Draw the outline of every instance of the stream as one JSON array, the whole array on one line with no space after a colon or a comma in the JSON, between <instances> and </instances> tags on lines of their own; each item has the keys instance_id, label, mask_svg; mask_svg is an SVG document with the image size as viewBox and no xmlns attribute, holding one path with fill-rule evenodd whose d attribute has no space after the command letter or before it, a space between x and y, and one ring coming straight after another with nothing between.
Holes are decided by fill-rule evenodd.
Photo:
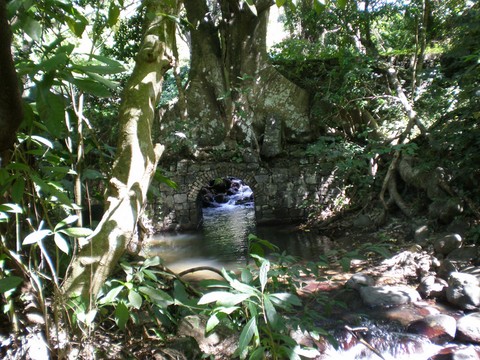
<instances>
[{"instance_id":1,"label":"stream","mask_svg":"<svg viewBox=\"0 0 480 360\"><path fill-rule=\"evenodd\" d=\"M197 231L180 233L164 233L155 235L148 247L148 256L160 255L167 267L176 272L199 266L210 266L218 269L225 268L235 270L247 263L248 234L254 234L278 246L279 252L283 251L302 260L317 260L318 256L333 248L334 244L330 239L317 233L302 232L292 226L256 226L252 193L248 186L241 185L237 194L228 197L228 201L220 203L213 202L213 206L203 208L203 224ZM328 341L316 342L315 347L321 348L321 355L315 359L343 360L364 359L395 359L436 360L457 359L450 352L462 350L462 344L448 344L436 345L423 336L407 333L404 325L398 319L409 317L422 309L406 304L395 309L397 318L393 320L389 315L390 309L373 310L365 307L355 308L354 313L350 309L332 313L330 318L317 326L327 329L339 343L339 348L333 347ZM362 337L379 352L377 353L371 350L343 327L355 319L355 326L368 328L368 332ZM464 359L479 359L479 357L460 357ZM206 276L199 273L195 274L199 277Z\"/></svg>"}]
</instances>

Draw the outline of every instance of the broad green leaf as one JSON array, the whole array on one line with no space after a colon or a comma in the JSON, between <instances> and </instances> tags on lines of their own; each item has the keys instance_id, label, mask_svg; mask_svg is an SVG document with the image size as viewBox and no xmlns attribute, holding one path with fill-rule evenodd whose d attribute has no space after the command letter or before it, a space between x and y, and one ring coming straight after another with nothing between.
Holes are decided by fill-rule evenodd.
<instances>
[{"instance_id":1,"label":"broad green leaf","mask_svg":"<svg viewBox=\"0 0 480 360\"><path fill-rule=\"evenodd\" d=\"M286 2L286 0L275 0L277 7L279 7L279 8L283 6Z\"/></svg>"},{"instance_id":2,"label":"broad green leaf","mask_svg":"<svg viewBox=\"0 0 480 360\"><path fill-rule=\"evenodd\" d=\"M139 286L138 290L149 297L151 301L162 307L166 307L173 304L175 302L174 301L171 296L167 293L159 289L156 289L151 287L143 286Z\"/></svg>"},{"instance_id":3,"label":"broad green leaf","mask_svg":"<svg viewBox=\"0 0 480 360\"><path fill-rule=\"evenodd\" d=\"M69 216L62 220L55 226L54 231L58 231L61 228L74 222L78 220L78 215L69 215Z\"/></svg>"},{"instance_id":4,"label":"broad green leaf","mask_svg":"<svg viewBox=\"0 0 480 360\"><path fill-rule=\"evenodd\" d=\"M217 296L216 297L216 303L217 305L229 307L241 303L252 296L252 294L244 293L236 294L225 292L212 292L205 295L212 294L213 297Z\"/></svg>"},{"instance_id":5,"label":"broad green leaf","mask_svg":"<svg viewBox=\"0 0 480 360\"><path fill-rule=\"evenodd\" d=\"M118 20L120 14L120 10L118 6L113 2L111 2L110 5L108 13L108 18L107 22L110 27L111 27L115 26Z\"/></svg>"},{"instance_id":6,"label":"broad green leaf","mask_svg":"<svg viewBox=\"0 0 480 360\"><path fill-rule=\"evenodd\" d=\"M289 305L300 306L302 305L301 301L299 297L293 294L287 293L273 293L275 294L270 294L270 300L278 306L285 307Z\"/></svg>"},{"instance_id":7,"label":"broad green leaf","mask_svg":"<svg viewBox=\"0 0 480 360\"><path fill-rule=\"evenodd\" d=\"M39 91L37 98L37 107L40 116L43 122L51 133L52 134L57 137L61 137L62 130L64 129L65 113L65 105L63 97L59 95L54 94L49 91Z\"/></svg>"},{"instance_id":8,"label":"broad green leaf","mask_svg":"<svg viewBox=\"0 0 480 360\"><path fill-rule=\"evenodd\" d=\"M88 54L88 55L97 60L105 64L115 68L123 68L123 65L118 61L108 57L102 55L94 54Z\"/></svg>"},{"instance_id":9,"label":"broad green leaf","mask_svg":"<svg viewBox=\"0 0 480 360\"><path fill-rule=\"evenodd\" d=\"M269 321L270 322L273 329L277 329L276 328L278 324L278 314L269 297L269 295L265 294L264 295L264 307L268 322Z\"/></svg>"},{"instance_id":10,"label":"broad green leaf","mask_svg":"<svg viewBox=\"0 0 480 360\"><path fill-rule=\"evenodd\" d=\"M42 27L40 23L29 16L25 16L23 20L23 29L28 36L33 40L36 41L40 41L42 36Z\"/></svg>"},{"instance_id":11,"label":"broad green leaf","mask_svg":"<svg viewBox=\"0 0 480 360\"><path fill-rule=\"evenodd\" d=\"M220 322L216 314L213 314L207 321L205 330L207 333L213 330Z\"/></svg>"},{"instance_id":12,"label":"broad green leaf","mask_svg":"<svg viewBox=\"0 0 480 360\"><path fill-rule=\"evenodd\" d=\"M83 19L76 19L68 17L65 20L70 30L73 34L79 38L82 37L83 33L85 30L86 26L88 23L88 21L83 21Z\"/></svg>"},{"instance_id":13,"label":"broad green leaf","mask_svg":"<svg viewBox=\"0 0 480 360\"><path fill-rule=\"evenodd\" d=\"M104 305L108 305L114 303L117 298L118 294L123 290L124 286L125 285L121 285L119 286L114 288L109 291L106 296L105 296L98 301L98 303Z\"/></svg>"},{"instance_id":14,"label":"broad green leaf","mask_svg":"<svg viewBox=\"0 0 480 360\"><path fill-rule=\"evenodd\" d=\"M237 353L241 359L245 359L248 353L248 346L254 335L258 330L257 327L256 318L252 317L246 324L242 331L240 335L238 348L236 352L238 352Z\"/></svg>"},{"instance_id":15,"label":"broad green leaf","mask_svg":"<svg viewBox=\"0 0 480 360\"><path fill-rule=\"evenodd\" d=\"M88 228L78 227L72 227L68 228L59 230L59 232L63 233L69 236L76 238L82 237L86 237L90 236L93 232L92 230Z\"/></svg>"},{"instance_id":16,"label":"broad green leaf","mask_svg":"<svg viewBox=\"0 0 480 360\"><path fill-rule=\"evenodd\" d=\"M23 197L25 188L25 181L22 177L18 177L15 181L12 186L11 191L11 195L14 202L20 203Z\"/></svg>"},{"instance_id":17,"label":"broad green leaf","mask_svg":"<svg viewBox=\"0 0 480 360\"><path fill-rule=\"evenodd\" d=\"M326 4L325 6L324 1L320 0L314 0L313 3L313 7L315 11L317 14L321 14L326 8Z\"/></svg>"},{"instance_id":18,"label":"broad green leaf","mask_svg":"<svg viewBox=\"0 0 480 360\"><path fill-rule=\"evenodd\" d=\"M56 245L60 250L66 254L69 254L69 245L67 241L62 237L60 233L55 233L54 236L54 241Z\"/></svg>"},{"instance_id":19,"label":"broad green leaf","mask_svg":"<svg viewBox=\"0 0 480 360\"><path fill-rule=\"evenodd\" d=\"M266 351L265 347L262 346L257 348L250 354L249 360L261 360L265 359L265 351Z\"/></svg>"},{"instance_id":20,"label":"broad green leaf","mask_svg":"<svg viewBox=\"0 0 480 360\"><path fill-rule=\"evenodd\" d=\"M153 266L157 266L161 264L161 260L159 256L155 256L155 257L148 258L144 261L143 268L147 268Z\"/></svg>"},{"instance_id":21,"label":"broad green leaf","mask_svg":"<svg viewBox=\"0 0 480 360\"><path fill-rule=\"evenodd\" d=\"M119 87L119 83L118 82L107 79L106 78L95 73L88 72L84 73L90 78L97 82L101 83L102 84L108 88L112 90L114 90L118 88Z\"/></svg>"},{"instance_id":22,"label":"broad green leaf","mask_svg":"<svg viewBox=\"0 0 480 360\"><path fill-rule=\"evenodd\" d=\"M76 78L71 81L78 89L86 93L94 95L98 97L107 97L111 96L111 93L106 87L99 83L95 81L88 79L84 79Z\"/></svg>"},{"instance_id":23,"label":"broad green leaf","mask_svg":"<svg viewBox=\"0 0 480 360\"><path fill-rule=\"evenodd\" d=\"M115 321L118 327L122 330L124 330L127 322L128 322L129 316L130 313L128 308L125 303L121 302L119 303L118 303L115 309Z\"/></svg>"},{"instance_id":24,"label":"broad green leaf","mask_svg":"<svg viewBox=\"0 0 480 360\"><path fill-rule=\"evenodd\" d=\"M143 299L142 301L142 296L134 290L130 290L128 294L128 298L130 305L139 310L142 305Z\"/></svg>"},{"instance_id":25,"label":"broad green leaf","mask_svg":"<svg viewBox=\"0 0 480 360\"><path fill-rule=\"evenodd\" d=\"M261 292L263 293L268 280L268 272L270 268L270 263L268 260L264 260L261 265L259 272L259 277L261 288Z\"/></svg>"},{"instance_id":26,"label":"broad green leaf","mask_svg":"<svg viewBox=\"0 0 480 360\"><path fill-rule=\"evenodd\" d=\"M89 180L103 179L104 177L104 175L100 172L96 170L92 169L84 169L82 173L82 179L91 179Z\"/></svg>"},{"instance_id":27,"label":"broad green leaf","mask_svg":"<svg viewBox=\"0 0 480 360\"><path fill-rule=\"evenodd\" d=\"M2 211L12 213L19 213L19 214L23 213L23 211L21 207L19 205L10 203L6 203L4 204L0 204L0 211Z\"/></svg>"},{"instance_id":28,"label":"broad green leaf","mask_svg":"<svg viewBox=\"0 0 480 360\"><path fill-rule=\"evenodd\" d=\"M74 64L73 66L72 64L72 69L78 72L87 73L92 73L104 75L111 74L116 74L121 73L125 71L124 67L116 67L109 65L84 65Z\"/></svg>"},{"instance_id":29,"label":"broad green leaf","mask_svg":"<svg viewBox=\"0 0 480 360\"><path fill-rule=\"evenodd\" d=\"M251 272L248 268L243 268L241 274L241 278L242 282L249 284L250 283L254 280L253 279Z\"/></svg>"},{"instance_id":30,"label":"broad green leaf","mask_svg":"<svg viewBox=\"0 0 480 360\"><path fill-rule=\"evenodd\" d=\"M53 143L49 140L43 137L36 135L32 135L31 138L33 141L39 144L42 144L51 149L53 149Z\"/></svg>"},{"instance_id":31,"label":"broad green leaf","mask_svg":"<svg viewBox=\"0 0 480 360\"><path fill-rule=\"evenodd\" d=\"M61 69L62 68L66 65L69 59L66 53L58 53L48 59L45 60L38 64L38 68L42 69L44 72L48 72Z\"/></svg>"},{"instance_id":32,"label":"broad green leaf","mask_svg":"<svg viewBox=\"0 0 480 360\"><path fill-rule=\"evenodd\" d=\"M19 277L15 276L8 276L8 277L1 279L0 280L0 293L5 293L10 290L14 289L23 282L23 279Z\"/></svg>"},{"instance_id":33,"label":"broad green leaf","mask_svg":"<svg viewBox=\"0 0 480 360\"><path fill-rule=\"evenodd\" d=\"M42 240L46 237L52 234L51 230L43 229L45 230L39 230L32 233L26 236L22 243L23 245L27 245L37 243Z\"/></svg>"}]
</instances>

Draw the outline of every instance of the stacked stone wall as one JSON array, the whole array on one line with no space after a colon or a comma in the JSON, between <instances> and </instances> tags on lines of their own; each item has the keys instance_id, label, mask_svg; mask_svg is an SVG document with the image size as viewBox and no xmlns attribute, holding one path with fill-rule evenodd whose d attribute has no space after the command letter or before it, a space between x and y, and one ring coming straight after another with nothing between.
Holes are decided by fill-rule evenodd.
<instances>
[{"instance_id":1,"label":"stacked stone wall","mask_svg":"<svg viewBox=\"0 0 480 360\"><path fill-rule=\"evenodd\" d=\"M159 189L160 195L156 203L151 204L154 208L157 231L178 231L196 229L201 224L202 210L198 197L201 188L207 185L212 179L227 177L235 177L241 179L254 191L255 215L257 224L297 223L305 220L307 215L307 204L326 204L337 192L332 171L324 168L312 159L294 159L264 163L260 162L242 163L229 162L213 163L199 163L189 160L183 160L172 166L163 174L178 185L176 189L171 188L164 184Z\"/></svg>"}]
</instances>

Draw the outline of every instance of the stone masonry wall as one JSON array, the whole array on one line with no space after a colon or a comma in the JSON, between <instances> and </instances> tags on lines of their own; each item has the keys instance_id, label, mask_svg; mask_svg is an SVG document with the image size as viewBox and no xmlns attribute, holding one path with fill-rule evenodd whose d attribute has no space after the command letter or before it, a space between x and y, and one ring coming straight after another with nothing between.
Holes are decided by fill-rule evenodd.
<instances>
[{"instance_id":1,"label":"stone masonry wall","mask_svg":"<svg viewBox=\"0 0 480 360\"><path fill-rule=\"evenodd\" d=\"M254 192L256 224L293 223L305 220L307 214L305 207L306 203L328 204L332 197L337 196L338 188L335 184L333 172L329 169L324 169L311 157L310 159L287 159L265 162L236 163L232 162L210 163L197 163L191 160L183 160L171 166L164 175L178 185L177 189L173 189L164 184L161 185L159 198L155 204L151 204L154 209L157 231L176 231L196 229L200 223L202 214L201 203L197 201L200 189L208 184L210 180L223 177L235 177L243 180Z\"/></svg>"}]
</instances>

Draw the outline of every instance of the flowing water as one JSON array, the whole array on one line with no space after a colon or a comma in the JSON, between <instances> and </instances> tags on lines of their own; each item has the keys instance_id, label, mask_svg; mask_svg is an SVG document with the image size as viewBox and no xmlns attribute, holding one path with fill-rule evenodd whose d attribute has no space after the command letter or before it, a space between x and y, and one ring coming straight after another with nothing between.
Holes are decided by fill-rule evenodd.
<instances>
[{"instance_id":1,"label":"flowing water","mask_svg":"<svg viewBox=\"0 0 480 360\"><path fill-rule=\"evenodd\" d=\"M148 256L159 255L170 269L177 272L199 266L211 266L219 269L224 268L237 269L247 263L247 236L252 233L278 246L280 250L304 260L315 260L333 247L333 243L326 237L315 233L302 232L291 226L255 226L254 202L248 200L252 196L250 187L241 185L238 193L231 197L228 202L203 209L203 222L198 231L172 234L157 234L148 249ZM329 331L333 332L340 346L336 349L328 342L323 343L322 355L316 359L343 360L365 359L436 360L452 358L434 355L450 347L435 345L422 336L405 333L404 327L395 322L380 320L374 316L361 314L361 325L369 329L366 339L374 348L379 350L379 355L372 351L342 327L332 327Z\"/></svg>"}]
</instances>

